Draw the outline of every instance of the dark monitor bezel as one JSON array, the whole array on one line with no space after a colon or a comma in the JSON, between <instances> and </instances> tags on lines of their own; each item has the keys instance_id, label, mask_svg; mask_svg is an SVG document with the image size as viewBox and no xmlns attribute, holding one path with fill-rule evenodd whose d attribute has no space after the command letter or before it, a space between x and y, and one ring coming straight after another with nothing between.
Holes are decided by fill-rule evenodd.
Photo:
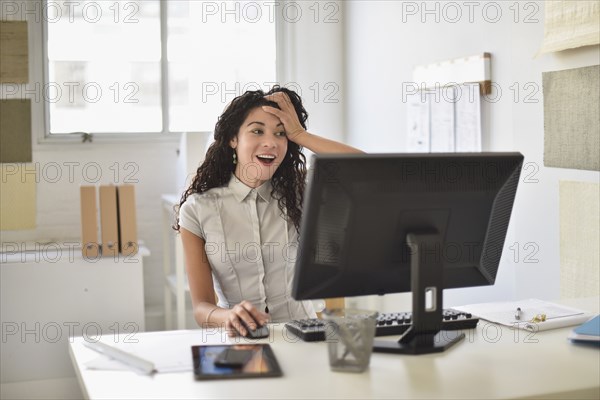
<instances>
[{"instance_id":1,"label":"dark monitor bezel","mask_svg":"<svg viewBox=\"0 0 600 400\"><path fill-rule=\"evenodd\" d=\"M313 299L407 292L411 290L410 251L403 243L397 246L403 250L383 262L383 254L410 231L439 229L445 241L455 238L476 238L481 248L472 254L468 260L461 259L452 263L444 259L444 288L452 288L494 285L524 158L519 152L502 153L330 154L313 156L305 198L292 291L294 299ZM366 208L372 213L381 215L372 222L367 218L356 217L359 206L351 204L349 212L346 202L359 202L362 195L363 202L373 202ZM332 235L344 236L342 240L334 240L324 246L323 233L328 229L335 231ZM324 215L323 199L337 201L336 195L345 206L329 208ZM390 219L413 220L411 226L402 228L402 221L388 221L385 217L386 212L396 216ZM361 190L375 190L375 200L364 194ZM345 226L335 227L335 218L348 222ZM361 247L361 242L379 251L369 254L369 249ZM390 209L406 210L401 218ZM327 256L338 257L336 263L328 263ZM422 202L424 209L413 212ZM382 265L366 265L371 260ZM466 222L462 228L457 218ZM398 267L392 267L394 256ZM317 258L326 262L314 262ZM366 261L359 265L358 260ZM438 203L440 210L434 208Z\"/></svg>"}]
</instances>

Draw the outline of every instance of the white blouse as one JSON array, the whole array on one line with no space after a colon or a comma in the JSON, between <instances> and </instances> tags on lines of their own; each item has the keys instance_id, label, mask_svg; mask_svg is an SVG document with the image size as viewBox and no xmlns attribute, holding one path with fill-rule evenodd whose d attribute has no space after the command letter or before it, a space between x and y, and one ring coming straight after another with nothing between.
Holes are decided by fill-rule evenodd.
<instances>
[{"instance_id":1,"label":"white blouse","mask_svg":"<svg viewBox=\"0 0 600 400\"><path fill-rule=\"evenodd\" d=\"M294 224L288 223L278 206L278 201L271 196L272 185L269 180L256 189L248 187L233 175L228 185L211 189L204 193L190 195L180 209L180 226L205 240L205 249L212 272L214 287L219 299L218 307L230 308L244 300L248 300L262 311L268 308L272 323L294 319L311 318L317 317L311 301L296 301L291 296L291 288L298 245L298 236Z\"/></svg>"}]
</instances>

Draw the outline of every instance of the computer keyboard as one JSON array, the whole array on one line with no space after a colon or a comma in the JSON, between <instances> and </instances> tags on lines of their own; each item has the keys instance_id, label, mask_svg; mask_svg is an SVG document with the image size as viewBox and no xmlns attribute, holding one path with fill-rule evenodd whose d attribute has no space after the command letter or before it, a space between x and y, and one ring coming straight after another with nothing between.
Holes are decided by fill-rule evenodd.
<instances>
[{"instance_id":1,"label":"computer keyboard","mask_svg":"<svg viewBox=\"0 0 600 400\"><path fill-rule=\"evenodd\" d=\"M412 312L380 313L377 319L375 336L380 336L401 335L412 325ZM290 321L285 324L287 330L304 341L308 342L315 341L324 341L326 338L327 328L324 320L318 319L303 319ZM442 326L442 330L456 330L471 329L475 328L479 320L471 314L451 309L444 309L442 315L443 315Z\"/></svg>"}]
</instances>

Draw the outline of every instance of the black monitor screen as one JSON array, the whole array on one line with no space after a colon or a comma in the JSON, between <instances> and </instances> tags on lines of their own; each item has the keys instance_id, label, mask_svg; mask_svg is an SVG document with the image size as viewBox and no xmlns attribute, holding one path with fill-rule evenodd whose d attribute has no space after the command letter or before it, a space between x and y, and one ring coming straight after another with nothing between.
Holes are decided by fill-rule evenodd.
<instances>
[{"instance_id":1,"label":"black monitor screen","mask_svg":"<svg viewBox=\"0 0 600 400\"><path fill-rule=\"evenodd\" d=\"M523 160L521 153L453 153L449 154L352 154L315 156L309 174L309 181L305 196L297 260L292 293L295 299L311 299L405 292L411 290L411 251L407 243L407 234L437 233L440 241L422 250L422 257L436 257L443 265L443 289L494 284L510 218Z\"/></svg>"}]
</instances>

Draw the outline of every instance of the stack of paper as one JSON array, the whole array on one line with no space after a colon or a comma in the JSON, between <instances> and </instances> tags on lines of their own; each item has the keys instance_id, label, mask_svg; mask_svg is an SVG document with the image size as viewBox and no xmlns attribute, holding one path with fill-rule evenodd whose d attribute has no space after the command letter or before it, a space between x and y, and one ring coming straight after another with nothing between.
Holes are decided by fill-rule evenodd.
<instances>
[{"instance_id":1,"label":"stack of paper","mask_svg":"<svg viewBox=\"0 0 600 400\"><path fill-rule=\"evenodd\" d=\"M581 324L589 319L590 315L584 311L536 299L528 299L519 301L482 303L457 307L452 307L463 312L470 313L482 319L499 324L535 332L577 325ZM543 321L535 318L544 315ZM520 309L518 313L516 309Z\"/></svg>"},{"instance_id":2,"label":"stack of paper","mask_svg":"<svg viewBox=\"0 0 600 400\"><path fill-rule=\"evenodd\" d=\"M130 338L124 334L120 335L118 342L103 339L102 342L121 351L154 363L156 371L160 373L189 371L193 370L191 347L195 345L220 345L246 343L248 339L236 337L230 339L225 330L210 329L204 330L182 330L165 332L161 335L143 334L138 335L134 338ZM126 370L131 369L128 365L104 354L87 362L86 367L92 370Z\"/></svg>"}]
</instances>

